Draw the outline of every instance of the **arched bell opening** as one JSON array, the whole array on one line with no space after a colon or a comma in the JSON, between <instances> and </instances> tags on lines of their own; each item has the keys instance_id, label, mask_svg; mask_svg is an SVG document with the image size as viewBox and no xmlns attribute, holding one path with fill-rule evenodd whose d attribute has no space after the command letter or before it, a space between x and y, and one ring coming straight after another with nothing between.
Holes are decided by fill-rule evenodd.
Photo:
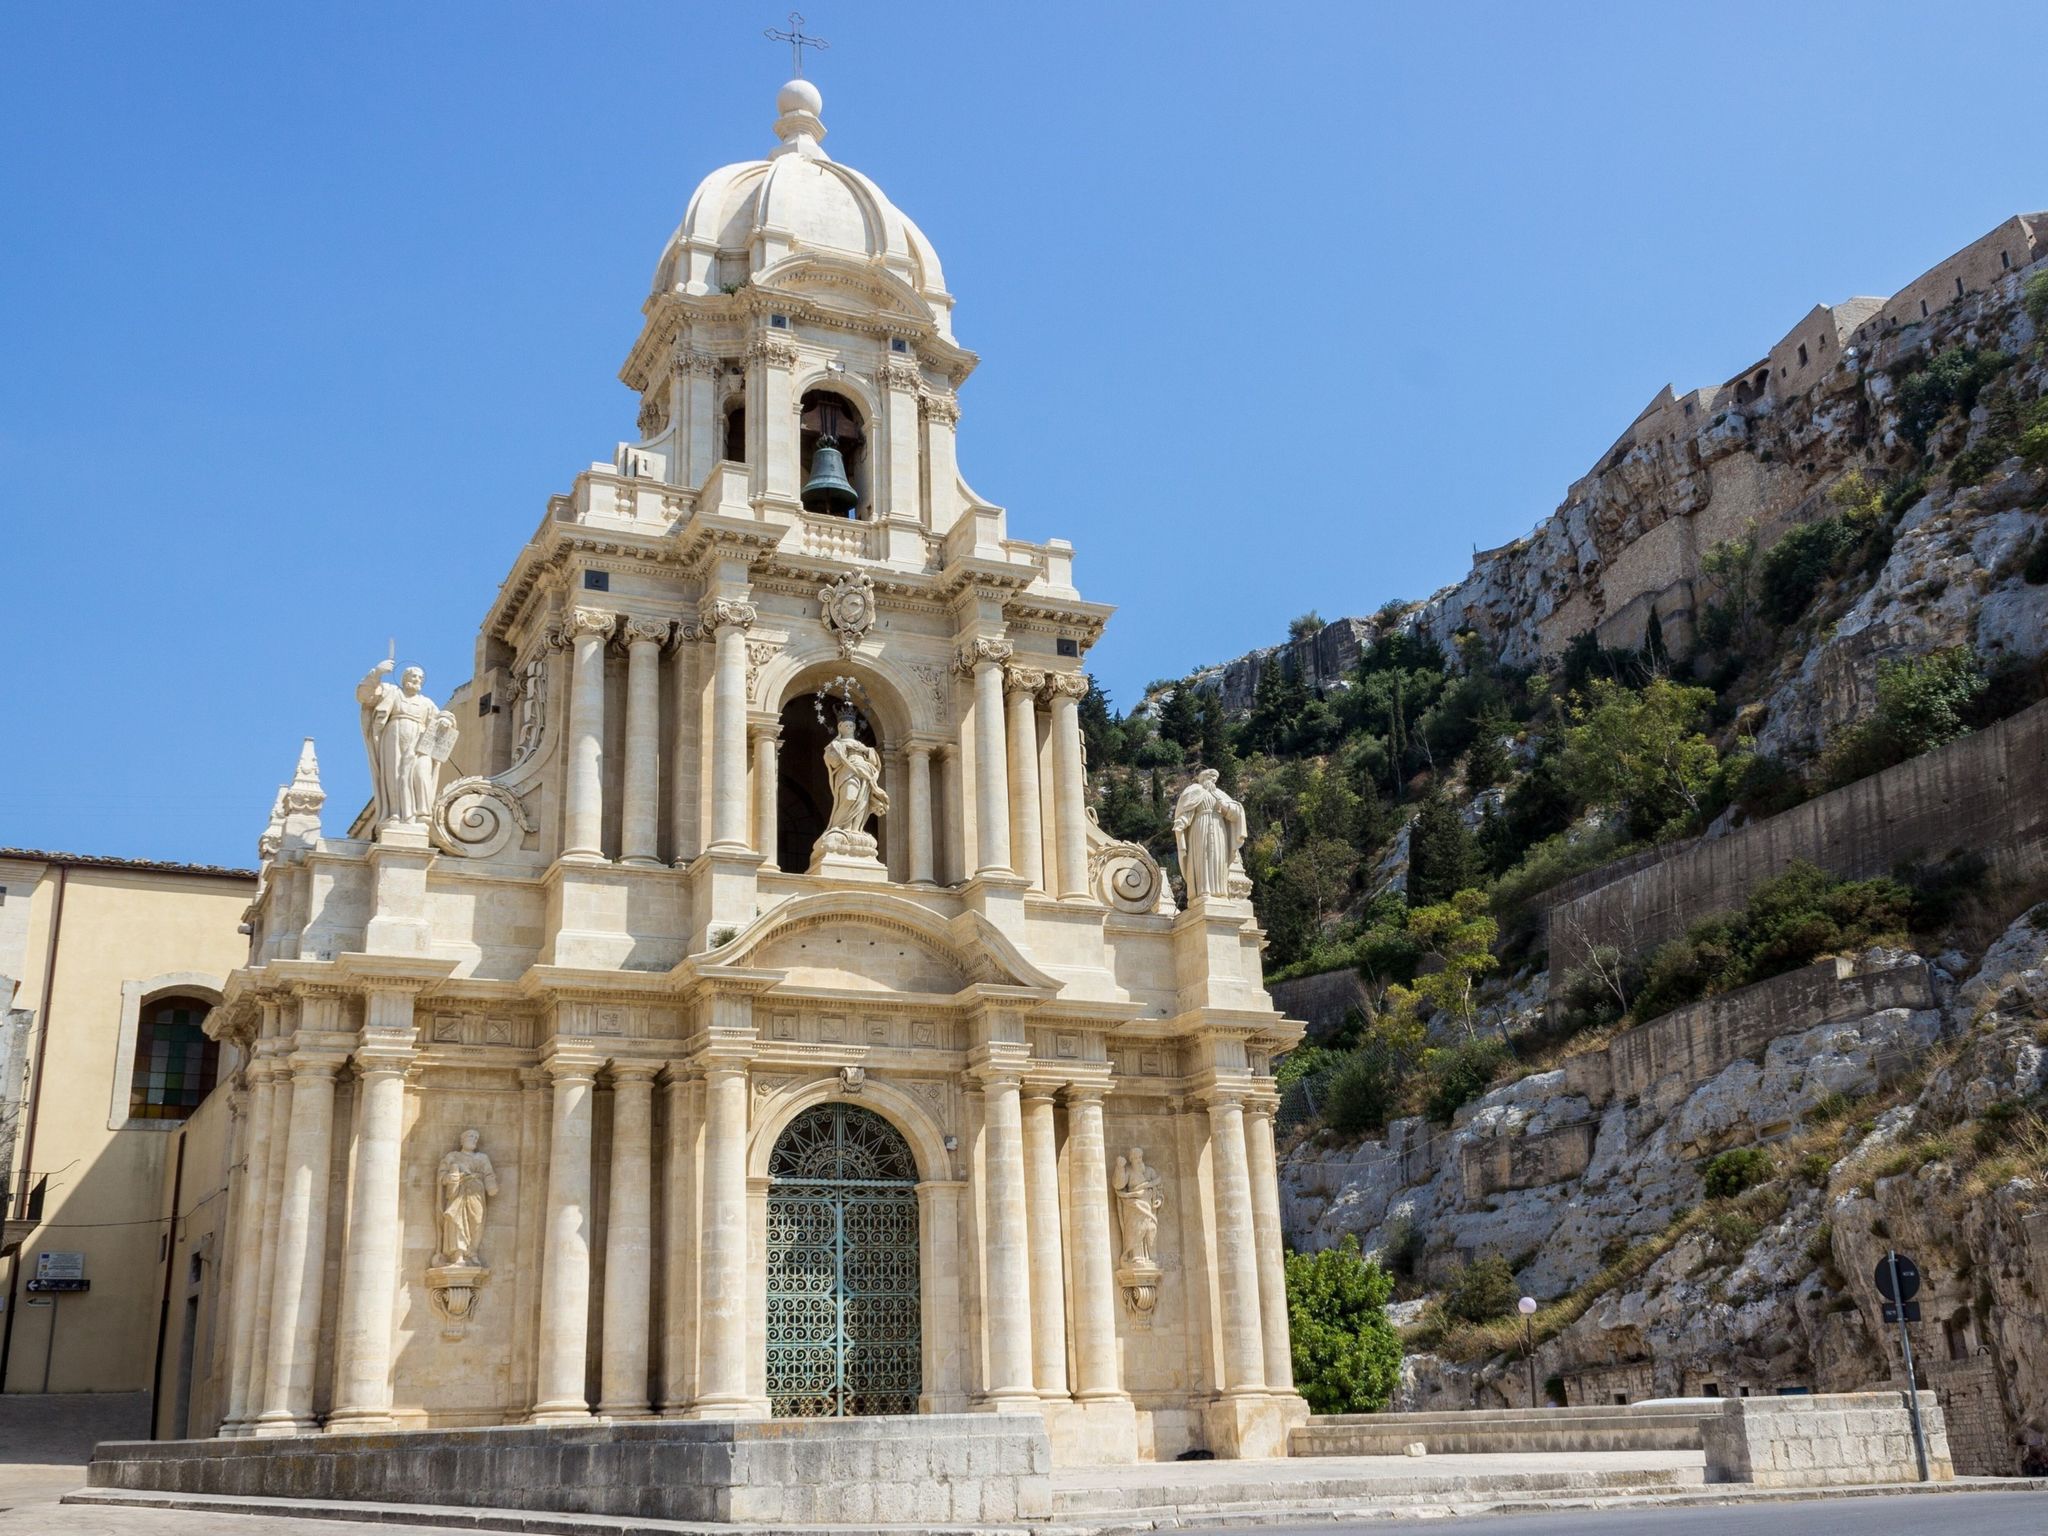
<instances>
[{"instance_id":1,"label":"arched bell opening","mask_svg":"<svg viewBox=\"0 0 2048 1536\"><path fill-rule=\"evenodd\" d=\"M843 396L826 390L811 390L802 395L800 423L801 501L806 510L824 515L857 518L869 498L867 441L861 414L856 406Z\"/></svg>"},{"instance_id":2,"label":"arched bell opening","mask_svg":"<svg viewBox=\"0 0 2048 1536\"><path fill-rule=\"evenodd\" d=\"M810 866L813 848L828 825L832 798L826 762L826 747L837 732L838 713L844 702L835 696L821 700L810 693L798 693L781 710L777 800L777 866L786 871L801 872ZM882 741L871 719L855 704L855 735L862 742L880 751ZM877 818L870 817L865 830L871 835L879 835Z\"/></svg>"},{"instance_id":3,"label":"arched bell opening","mask_svg":"<svg viewBox=\"0 0 2048 1536\"><path fill-rule=\"evenodd\" d=\"M767 1392L776 1417L836 1417L917 1412L923 1387L921 1222L916 1161L905 1138L887 1118L866 1108L834 1100L798 1112L778 1137L769 1160L766 1271Z\"/></svg>"}]
</instances>

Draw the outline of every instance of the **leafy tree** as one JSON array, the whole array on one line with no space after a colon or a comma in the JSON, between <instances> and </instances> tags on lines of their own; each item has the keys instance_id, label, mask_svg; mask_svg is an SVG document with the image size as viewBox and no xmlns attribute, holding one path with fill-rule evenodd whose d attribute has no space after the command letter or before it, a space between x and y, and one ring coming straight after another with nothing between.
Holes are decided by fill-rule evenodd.
<instances>
[{"instance_id":1,"label":"leafy tree","mask_svg":"<svg viewBox=\"0 0 2048 1536\"><path fill-rule=\"evenodd\" d=\"M1248 715L1240 729L1240 738L1249 751L1277 754L1285 749L1308 702L1306 686L1281 657L1274 656L1262 664Z\"/></svg>"},{"instance_id":2,"label":"leafy tree","mask_svg":"<svg viewBox=\"0 0 2048 1536\"><path fill-rule=\"evenodd\" d=\"M1182 683L1164 698L1158 710L1158 729L1162 737L1175 743L1185 752L1197 748L1201 739L1200 713L1194 688Z\"/></svg>"},{"instance_id":3,"label":"leafy tree","mask_svg":"<svg viewBox=\"0 0 2048 1536\"><path fill-rule=\"evenodd\" d=\"M1732 648L1746 655L1758 655L1769 634L1762 622L1763 550L1757 520L1749 519L1741 536L1715 545L1703 560L1704 571L1711 578L1716 594L1703 620L1701 639L1711 649Z\"/></svg>"},{"instance_id":4,"label":"leafy tree","mask_svg":"<svg viewBox=\"0 0 2048 1536\"><path fill-rule=\"evenodd\" d=\"M1518 1298L1512 1269L1504 1257L1489 1254L1464 1266L1450 1276L1443 1297L1444 1311L1454 1319L1471 1323L1484 1323L1509 1315L1515 1308Z\"/></svg>"},{"instance_id":5,"label":"leafy tree","mask_svg":"<svg viewBox=\"0 0 2048 1536\"><path fill-rule=\"evenodd\" d=\"M1432 1120L1448 1124L1459 1108L1484 1094L1512 1053L1501 1039L1491 1036L1469 1039L1452 1047L1427 1050L1422 1060L1424 1111Z\"/></svg>"},{"instance_id":6,"label":"leafy tree","mask_svg":"<svg viewBox=\"0 0 2048 1536\"><path fill-rule=\"evenodd\" d=\"M1924 450L1929 436L1952 408L1967 416L1984 386L2013 360L2000 352L1959 346L1951 346L1907 373L1898 386L1897 397L1902 429L1916 449Z\"/></svg>"},{"instance_id":7,"label":"leafy tree","mask_svg":"<svg viewBox=\"0 0 2048 1536\"><path fill-rule=\"evenodd\" d=\"M1124 749L1124 731L1114 715L1109 695L1091 674L1088 679L1089 689L1078 704L1078 715L1088 764L1099 769L1121 760Z\"/></svg>"},{"instance_id":8,"label":"leafy tree","mask_svg":"<svg viewBox=\"0 0 2048 1536\"><path fill-rule=\"evenodd\" d=\"M1410 835L1407 892L1411 906L1426 906L1447 900L1461 890L1480 884L1483 869L1476 837L1464 825L1458 809L1439 791L1433 791L1423 802L1414 819Z\"/></svg>"},{"instance_id":9,"label":"leafy tree","mask_svg":"<svg viewBox=\"0 0 2048 1536\"><path fill-rule=\"evenodd\" d=\"M1566 785L1581 802L1621 812L1634 836L1670 836L1699 816L1706 795L1716 779L1719 753L1699 729L1714 701L1711 690L1685 687L1659 677L1639 692L1599 678L1589 684L1589 695L1572 709L1573 725L1566 731L1562 770Z\"/></svg>"},{"instance_id":10,"label":"leafy tree","mask_svg":"<svg viewBox=\"0 0 2048 1536\"><path fill-rule=\"evenodd\" d=\"M1511 722L1502 710L1490 709L1479 717L1475 736L1467 756L1465 777L1468 788L1476 791L1496 786L1509 778L1513 769L1513 759L1505 741L1511 730Z\"/></svg>"},{"instance_id":11,"label":"leafy tree","mask_svg":"<svg viewBox=\"0 0 2048 1536\"><path fill-rule=\"evenodd\" d=\"M1449 901L1411 910L1406 923L1408 935L1437 966L1416 978L1412 987L1395 986L1389 989L1389 1009L1397 1014L1411 1014L1423 1007L1456 1021L1468 1038L1474 1033L1476 1014L1476 982L1500 963L1491 951L1499 932L1494 918L1489 914L1487 893L1475 888L1457 892Z\"/></svg>"},{"instance_id":12,"label":"leafy tree","mask_svg":"<svg viewBox=\"0 0 2048 1536\"><path fill-rule=\"evenodd\" d=\"M1339 1246L1310 1254L1295 1253L1285 1256L1285 1275L1295 1384L1315 1413L1377 1412L1385 1407L1399 1381L1402 1345L1384 1310L1393 1290L1392 1276L1376 1261L1363 1257L1355 1235L1347 1235Z\"/></svg>"}]
</instances>

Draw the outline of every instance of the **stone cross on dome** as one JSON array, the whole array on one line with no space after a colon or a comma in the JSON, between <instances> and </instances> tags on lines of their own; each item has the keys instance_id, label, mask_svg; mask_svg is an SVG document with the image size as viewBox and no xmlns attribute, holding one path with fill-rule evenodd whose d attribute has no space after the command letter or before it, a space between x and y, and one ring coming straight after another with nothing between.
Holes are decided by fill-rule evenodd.
<instances>
[{"instance_id":1,"label":"stone cross on dome","mask_svg":"<svg viewBox=\"0 0 2048 1536\"><path fill-rule=\"evenodd\" d=\"M787 33L768 28L763 35L770 40L789 43L792 50L794 76L800 79L804 76L802 50L807 47L822 51L831 47L827 40L804 33L803 28L805 19L801 13L793 11L789 14L790 29Z\"/></svg>"}]
</instances>

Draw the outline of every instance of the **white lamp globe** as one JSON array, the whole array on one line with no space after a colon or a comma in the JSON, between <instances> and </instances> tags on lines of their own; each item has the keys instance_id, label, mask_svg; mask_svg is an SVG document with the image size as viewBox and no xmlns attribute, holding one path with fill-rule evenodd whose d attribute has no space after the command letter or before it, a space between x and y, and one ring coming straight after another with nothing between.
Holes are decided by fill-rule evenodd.
<instances>
[{"instance_id":1,"label":"white lamp globe","mask_svg":"<svg viewBox=\"0 0 2048 1536\"><path fill-rule=\"evenodd\" d=\"M1518 1303L1518 1311L1525 1317L1533 1315L1538 1309L1538 1303L1533 1297L1523 1296Z\"/></svg>"}]
</instances>

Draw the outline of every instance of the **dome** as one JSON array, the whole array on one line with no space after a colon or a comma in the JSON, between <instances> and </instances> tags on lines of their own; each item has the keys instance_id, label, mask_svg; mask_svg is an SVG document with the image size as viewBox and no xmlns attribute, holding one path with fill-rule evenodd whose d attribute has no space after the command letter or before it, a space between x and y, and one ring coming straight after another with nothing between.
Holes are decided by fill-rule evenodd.
<instances>
[{"instance_id":1,"label":"dome","mask_svg":"<svg viewBox=\"0 0 2048 1536\"><path fill-rule=\"evenodd\" d=\"M833 161L823 149L822 98L812 82L796 78L778 92L777 147L765 158L726 166L706 176L692 196L681 223L667 245L655 277L654 292L712 293L739 284L794 253L828 253L882 266L922 295L942 318L950 307L937 254L920 229L866 175Z\"/></svg>"}]
</instances>

